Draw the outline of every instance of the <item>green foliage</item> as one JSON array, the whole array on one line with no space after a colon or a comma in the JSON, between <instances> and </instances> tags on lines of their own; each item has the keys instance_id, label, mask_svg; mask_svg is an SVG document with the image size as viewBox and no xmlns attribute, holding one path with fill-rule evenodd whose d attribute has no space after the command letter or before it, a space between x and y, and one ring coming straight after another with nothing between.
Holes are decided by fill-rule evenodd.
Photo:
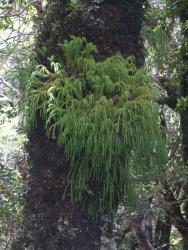
<instances>
[{"instance_id":1,"label":"green foliage","mask_svg":"<svg viewBox=\"0 0 188 250\"><path fill-rule=\"evenodd\" d=\"M80 8L80 4L76 1L78 0L71 0L69 4L68 5L69 9L73 11L78 11Z\"/></svg>"},{"instance_id":2,"label":"green foliage","mask_svg":"<svg viewBox=\"0 0 188 250\"><path fill-rule=\"evenodd\" d=\"M152 57L151 64L152 68L154 63L161 68L163 68L165 63L168 63L169 59L170 61L169 52L169 48L170 50L169 43L169 39L168 35L166 31L159 27L158 27L154 29L149 29L145 30L144 35L145 39L147 39L149 44L152 47L148 48L148 53L150 53L150 57Z\"/></svg>"},{"instance_id":3,"label":"green foliage","mask_svg":"<svg viewBox=\"0 0 188 250\"><path fill-rule=\"evenodd\" d=\"M146 54L146 66L154 73L171 79L171 84L174 88L174 90L178 88L181 81L181 77L180 74L182 66L182 61L180 53L180 45L182 44L182 40L181 27L179 21L174 17L172 17L172 10L168 3L168 0L163 0L165 1L159 3L154 6L150 6L146 14L146 18L147 20L143 29L143 36L145 40Z\"/></svg>"},{"instance_id":4,"label":"green foliage","mask_svg":"<svg viewBox=\"0 0 188 250\"><path fill-rule=\"evenodd\" d=\"M66 62L51 62L51 70L39 64L31 79L31 87L36 86L29 94L30 102L28 111L27 122L32 128L38 126L36 117L38 113L45 124L46 135L50 138L56 139L59 145L63 146L70 163L66 192L70 192L71 200L79 202L83 200L83 194L88 192L88 211L94 218L105 208L110 215L113 211L114 205L119 203L126 192L129 203L133 205L135 201L134 182L134 176L151 174L155 175L159 173L165 162L165 144L163 140L158 118L159 112L154 100L154 90L150 84L150 80L143 69L136 69L133 57L123 58L119 53L101 62L96 62L92 54L96 51L95 45L87 42L85 38L78 38L72 37L71 41L66 41L62 46Z\"/></svg>"},{"instance_id":5,"label":"green foliage","mask_svg":"<svg viewBox=\"0 0 188 250\"><path fill-rule=\"evenodd\" d=\"M184 97L182 97L177 100L176 110L181 112L182 111L186 110L188 106L188 96Z\"/></svg>"},{"instance_id":6,"label":"green foliage","mask_svg":"<svg viewBox=\"0 0 188 250\"><path fill-rule=\"evenodd\" d=\"M180 234L175 227L172 227L171 236L171 246L170 250L179 250L183 249L183 245L182 238Z\"/></svg>"},{"instance_id":7,"label":"green foliage","mask_svg":"<svg viewBox=\"0 0 188 250\"><path fill-rule=\"evenodd\" d=\"M0 205L0 246L4 249L9 249L10 246L13 239L14 238L15 238L21 224L22 220L23 199L24 189L25 188L23 180L21 175L18 170L13 168L13 166L9 165L2 165L0 162L0 188L1 192Z\"/></svg>"},{"instance_id":8,"label":"green foliage","mask_svg":"<svg viewBox=\"0 0 188 250\"><path fill-rule=\"evenodd\" d=\"M183 17L184 16L185 18L187 14L188 16L188 4L187 0L178 0L180 1L172 0L166 0L167 7L168 7L171 13L169 14L173 15L172 14Z\"/></svg>"},{"instance_id":9,"label":"green foliage","mask_svg":"<svg viewBox=\"0 0 188 250\"><path fill-rule=\"evenodd\" d=\"M22 222L22 213L24 200L25 186L25 182L19 170L18 171L18 166L23 167L24 163L23 148L23 144L26 140L25 135L21 134L19 135L17 131L19 118L16 117L9 119L5 113L0 115L0 249L9 249L13 239L16 238Z\"/></svg>"}]
</instances>

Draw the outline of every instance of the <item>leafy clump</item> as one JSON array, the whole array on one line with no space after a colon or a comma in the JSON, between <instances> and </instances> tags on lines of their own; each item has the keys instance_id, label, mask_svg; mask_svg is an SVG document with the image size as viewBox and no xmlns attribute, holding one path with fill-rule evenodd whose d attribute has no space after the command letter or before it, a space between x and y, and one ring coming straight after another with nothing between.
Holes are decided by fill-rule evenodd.
<instances>
[{"instance_id":1,"label":"leafy clump","mask_svg":"<svg viewBox=\"0 0 188 250\"><path fill-rule=\"evenodd\" d=\"M186 110L188 106L188 96L184 97L182 97L177 100L176 110L180 112Z\"/></svg>"},{"instance_id":2,"label":"leafy clump","mask_svg":"<svg viewBox=\"0 0 188 250\"><path fill-rule=\"evenodd\" d=\"M133 57L124 58L119 53L101 62L96 62L93 55L97 48L91 43L87 43L85 38L72 37L71 41L65 41L62 47L65 56L64 61L51 62L51 71L40 64L32 75L32 83L35 88L30 95L30 99L28 123L33 127L37 126L36 114L39 114L45 124L46 136L57 140L58 144L63 146L70 163L70 168L67 180L67 187L66 192L70 192L71 199L78 202L88 195L87 201L88 211L92 216L97 216L104 208L109 214L113 212L114 205L118 205L125 193L131 205L135 201L134 189L134 177L148 173L155 174L163 167L165 159L165 149L158 118L159 112L154 100L154 91L144 70L136 68Z\"/></svg>"}]
</instances>

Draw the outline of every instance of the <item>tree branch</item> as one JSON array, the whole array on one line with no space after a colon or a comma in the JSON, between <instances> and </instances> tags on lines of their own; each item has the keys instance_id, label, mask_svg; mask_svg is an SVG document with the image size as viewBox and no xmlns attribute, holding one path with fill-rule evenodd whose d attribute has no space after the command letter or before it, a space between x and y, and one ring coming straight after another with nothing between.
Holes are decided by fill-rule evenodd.
<instances>
[{"instance_id":1,"label":"tree branch","mask_svg":"<svg viewBox=\"0 0 188 250\"><path fill-rule=\"evenodd\" d=\"M173 86L172 85L170 79L164 77L160 77L157 73L154 78L155 82L166 92L166 95L164 94L156 101L160 104L164 104L168 105L171 109L175 109L177 102L177 100L179 97L178 89Z\"/></svg>"},{"instance_id":2,"label":"tree branch","mask_svg":"<svg viewBox=\"0 0 188 250\"><path fill-rule=\"evenodd\" d=\"M0 77L0 82L10 89L14 92L16 92L19 97L19 91L5 80L1 75Z\"/></svg>"}]
</instances>

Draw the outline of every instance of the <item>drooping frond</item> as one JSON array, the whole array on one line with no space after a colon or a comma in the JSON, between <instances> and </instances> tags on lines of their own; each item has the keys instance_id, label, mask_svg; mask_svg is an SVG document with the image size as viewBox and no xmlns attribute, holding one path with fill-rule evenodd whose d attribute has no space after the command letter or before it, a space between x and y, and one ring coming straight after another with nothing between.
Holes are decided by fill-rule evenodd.
<instances>
[{"instance_id":1,"label":"drooping frond","mask_svg":"<svg viewBox=\"0 0 188 250\"><path fill-rule=\"evenodd\" d=\"M126 194L130 204L135 200L133 177L150 173L155 174L159 173L165 162L165 145L162 136L162 132L158 121L159 113L158 108L154 101L154 91L150 83L150 80L143 69L137 69L134 63L134 57L123 58L119 53L101 62L96 62L92 55L97 50L93 44L87 42L85 38L77 38L73 37L70 42L66 41L62 47L67 61L63 64L59 61L57 74L50 73L42 67L42 71L45 75L41 78L41 66L33 75L33 82L37 82L39 87L32 91L29 116L29 123L36 127L36 114L39 113L45 124L46 133L48 137L56 139L58 144L64 146L66 155L70 162L70 167L67 179L67 189L73 201L83 201L84 194L88 192L88 211L93 216L97 216L104 208L110 213L112 213L114 205L121 201L123 196Z\"/></svg>"},{"instance_id":2,"label":"drooping frond","mask_svg":"<svg viewBox=\"0 0 188 250\"><path fill-rule=\"evenodd\" d=\"M161 67L162 67L163 64L168 63L170 59L169 54L170 48L169 43L169 39L167 31L163 30L164 29L157 27L159 28L157 28L153 30L145 30L144 34L145 38L148 42L150 46L149 49L148 47L149 52L153 58L153 62Z\"/></svg>"}]
</instances>

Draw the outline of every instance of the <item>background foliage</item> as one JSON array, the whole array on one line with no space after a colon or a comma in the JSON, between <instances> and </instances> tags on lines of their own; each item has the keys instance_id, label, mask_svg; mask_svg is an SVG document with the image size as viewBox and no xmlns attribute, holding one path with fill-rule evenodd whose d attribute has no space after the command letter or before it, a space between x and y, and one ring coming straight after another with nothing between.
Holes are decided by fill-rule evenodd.
<instances>
[{"instance_id":1,"label":"background foliage","mask_svg":"<svg viewBox=\"0 0 188 250\"><path fill-rule=\"evenodd\" d=\"M125 60L119 55L97 64L90 53L95 51L95 45L89 44L85 51L80 50L83 40L78 40L74 51L76 40L72 39L72 44L67 43L58 47L58 51L64 49L65 56L64 60L58 60L50 56L45 47L36 52L42 58L49 58L47 64L52 66L38 65L30 80L31 73L35 68L35 62L31 60L35 41L33 36L40 25L43 9L40 1L0 1L0 28L1 32L0 47L1 73L4 77L0 84L1 104L1 122L0 147L1 151L0 162L0 181L1 199L0 210L1 218L0 239L5 250L13 238L16 238L22 218L22 211L25 188L25 178L28 170L24 167L25 156L22 150L25 137L17 128L18 99L22 111L25 104L28 91L32 91L32 97L28 104L32 104L31 119L34 125L41 123L35 116L37 111L46 122L46 130L49 137L58 141L60 145L67 143L66 153L68 157L72 156L73 161L67 187L73 200L81 200L84 192L97 203L101 196L97 197L94 193L103 189L106 196L106 204L111 212L111 198L116 197L121 198L123 191L130 188L131 183L134 182L136 189L140 190L139 201L142 207L132 215L126 206L126 199L119 211L114 226L114 234L118 247L122 249L136 248L139 244L134 233L135 213L139 218L137 223L143 235L147 234L146 226L152 221L150 229L153 233L153 245L158 248L164 243L161 235L168 235L165 244L172 249L182 249L183 241L183 235L181 235L173 208L176 203L184 220L186 211L184 202L187 198L183 195L187 171L183 159L180 118L181 112L187 109L187 96L181 96L182 69L185 68L182 52L185 42L185 32L187 28L187 21L181 22L181 14L186 12L187 6L185 1L152 1L148 9L143 32L143 38L145 42L146 62L146 68L151 74L155 83L149 79L143 70L136 69L132 59ZM112 164L115 159L107 154L109 144L114 152L122 151L122 143L116 149L113 136L110 143L100 134L108 135L112 132L117 135L117 128L113 127L116 117L112 115L122 108L122 99L127 105L134 104L129 115L132 120L131 124L122 124L130 134L129 143L136 153L136 158L130 153L131 149L127 148L127 155L131 155L130 159L125 159L126 155L119 159L117 171L121 171L122 161L129 161L129 172L116 178L112 189L110 177L106 183L101 184L102 179L112 173ZM149 153L144 157L142 149L153 154L153 148L149 147L155 138L159 120L155 117L159 114L165 132L165 138L169 146L167 169L164 173L163 178L150 178L148 173L152 172L148 159ZM104 173L93 164L93 173L83 172L83 165L91 165L89 161L92 157L96 164L106 166ZM146 129L144 120L140 118L140 114L144 115L146 121L152 119L148 126L152 128L150 136L145 137ZM75 13L80 11L80 5L76 3L69 3L69 11ZM96 151L90 153L88 145L94 136L97 141L95 145ZM103 122L103 126L94 120L90 111L93 107L94 113ZM97 177L99 184L95 190L92 176ZM99 152L104 154L104 162L97 158ZM155 114L151 117L151 106L148 102L153 104ZM160 114L157 110L154 101L160 103ZM163 153L164 146L160 140L158 147L162 146L159 151ZM132 121L139 120L139 126L135 128ZM161 161L154 155L157 166ZM126 68L127 72L122 73L122 65ZM98 84L101 80L105 83L102 87ZM121 182L122 191L117 194ZM74 122L76 114L79 124ZM132 167L135 160L137 169ZM94 125L100 130L92 130ZM147 162L147 170L142 167ZM133 135L132 126L137 133ZM129 189L129 195L132 200L132 194ZM173 199L169 199L169 193L171 194ZM144 174L145 181L140 177ZM83 152L87 151L87 158ZM9 107L4 109L8 102ZM96 210L90 212L96 214ZM135 87L131 86L134 81ZM100 118L105 115L106 119ZM114 70L118 66L118 71ZM64 120L60 118L64 115ZM92 86L91 81L95 82ZM99 135L98 131L102 131Z\"/></svg>"}]
</instances>

